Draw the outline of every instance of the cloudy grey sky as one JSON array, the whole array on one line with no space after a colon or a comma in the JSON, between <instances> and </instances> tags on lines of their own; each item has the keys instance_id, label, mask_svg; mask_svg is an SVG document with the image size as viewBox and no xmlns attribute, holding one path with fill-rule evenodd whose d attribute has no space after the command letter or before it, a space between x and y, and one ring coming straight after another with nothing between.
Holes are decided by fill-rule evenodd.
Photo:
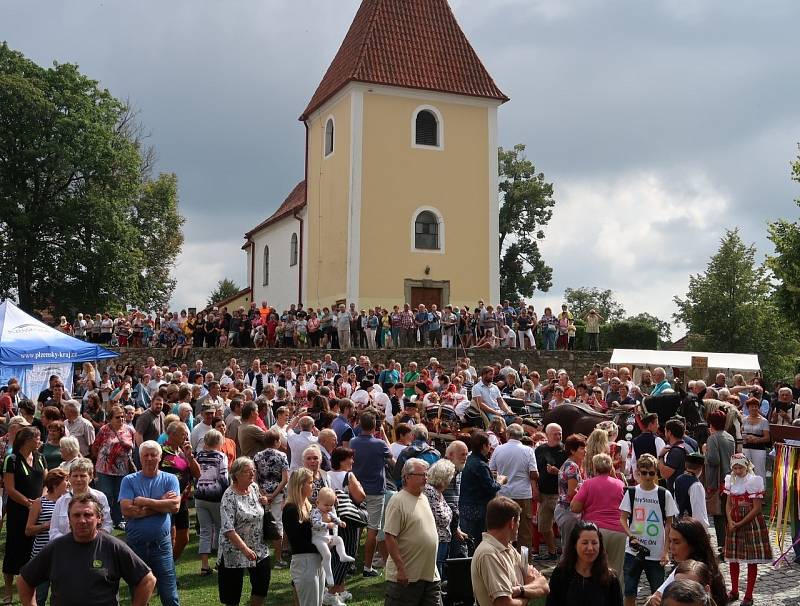
<instances>
[{"instance_id":1,"label":"cloudy grey sky","mask_svg":"<svg viewBox=\"0 0 800 606\"><path fill-rule=\"evenodd\" d=\"M645 311L667 318L673 313L672 295L685 293L689 274L703 270L725 228L741 227L745 239L767 254L766 222L780 216L796 218L799 188L789 180L788 162L796 156L800 132L800 78L798 73L800 4L793 0L726 1L670 0L632 1L450 0L459 22L501 89L513 99L500 110L499 143L507 148L521 141L538 168L555 184L557 204L543 249L554 270L554 288L535 297L536 307L559 304L565 287L594 286L613 289L630 313ZM119 97L128 98L137 106L159 156L159 169L178 174L186 242L176 270L175 307L200 306L222 276L246 284L242 234L271 213L303 175L304 129L298 118L334 55L356 11L360 0L143 0L135 2L84 0L4 0L0 6L0 37L38 63L74 62Z\"/></svg>"}]
</instances>

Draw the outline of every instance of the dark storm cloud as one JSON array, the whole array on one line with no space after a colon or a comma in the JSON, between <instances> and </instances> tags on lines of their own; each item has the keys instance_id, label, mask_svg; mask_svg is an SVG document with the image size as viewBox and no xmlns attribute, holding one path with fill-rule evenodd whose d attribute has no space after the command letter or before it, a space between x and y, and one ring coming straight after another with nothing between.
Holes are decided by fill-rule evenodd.
<instances>
[{"instance_id":1,"label":"dark storm cloud","mask_svg":"<svg viewBox=\"0 0 800 606\"><path fill-rule=\"evenodd\" d=\"M452 0L454 13L498 84L512 99L500 112L500 144L527 143L529 156L556 186L557 207L544 249L555 271L554 288L538 302L557 304L565 286L594 285L614 288L632 312L648 310L666 317L672 312L671 295L685 291L688 274L702 270L724 227L741 226L745 237L767 253L764 223L778 216L796 217L797 188L788 180L788 161L796 155L800 129L797 33L800 5L794 2L542 2L534 0ZM187 243L177 271L176 305L197 304L224 275L243 284L246 277L241 235L272 212L303 174L304 128L297 120L337 49L358 6L357 0L302 0L143 2L35 2L8 0L0 6L1 35L10 45L43 65L55 60L75 62L115 94L134 102L159 154L159 169L178 173Z\"/></svg>"}]
</instances>

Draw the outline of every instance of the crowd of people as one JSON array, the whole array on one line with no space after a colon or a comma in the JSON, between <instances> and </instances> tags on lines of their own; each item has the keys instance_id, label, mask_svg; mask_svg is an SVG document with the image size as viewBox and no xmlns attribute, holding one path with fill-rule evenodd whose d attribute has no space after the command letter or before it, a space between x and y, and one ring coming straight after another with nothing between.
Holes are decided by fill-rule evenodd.
<instances>
[{"instance_id":1,"label":"crowd of people","mask_svg":"<svg viewBox=\"0 0 800 606\"><path fill-rule=\"evenodd\" d=\"M762 510L770 438L761 413L784 425L799 418L800 377L770 393L756 380L718 375L711 386L699 380L688 385L690 396L702 401L728 401L743 411L732 427L721 409L709 415L710 437L698 445L678 417L661 426L657 415L640 411L641 434L629 440L612 421L603 421L588 435L564 435L564 428L512 410L506 399L519 399L531 412L572 402L601 409L640 402L643 396L672 390L663 368L642 372L635 383L628 368L595 367L580 378L552 368L543 373L506 362L476 369L467 357L446 369L434 357L425 364L373 364L364 356L337 363L328 353L318 360L252 360L248 367L231 358L218 378L198 359L191 367L149 359L136 367L112 364L100 370L87 363L71 378L51 377L50 385L32 400L11 380L0 398L8 429L2 437L6 540L3 603L12 604L15 580L24 605L45 604L49 591L65 604L81 595L91 603L115 603L120 578L131 587L132 604L145 604L155 589L163 605L180 604L175 573L194 528L199 537L199 575L217 583L220 603L240 604L245 571L250 578L250 605L267 601L272 570L288 568L298 605L341 605L353 598L347 584L352 575L384 577L386 605L439 605L444 583L458 573L446 564L450 558L471 557L469 574L479 606L522 605L539 596L553 606L577 604L590 591L594 604L634 606L643 572L655 605L724 604L739 598L740 567L747 566L742 605L752 605L758 564L771 561L772 551ZM457 410L463 405L483 412L489 426L452 436L443 447L425 425L427 406ZM729 590L718 565L722 558L730 564ZM556 565L548 581L537 568Z\"/></svg>"},{"instance_id":2,"label":"crowd of people","mask_svg":"<svg viewBox=\"0 0 800 606\"><path fill-rule=\"evenodd\" d=\"M355 305L335 304L316 309L294 304L280 312L263 301L260 307L253 301L248 308L229 309L214 307L200 312L186 311L149 314L137 310L116 314L78 314L72 322L62 315L56 328L78 338L102 344L124 347L162 347L170 349L174 358L185 359L193 348L214 347L296 348L363 349L411 347L472 348L537 348L537 339L543 350L575 349L577 329L574 316L565 303L557 315L547 306L539 317L533 306L520 300L515 306L508 301L492 306L481 301L473 308L447 305L441 310L435 305L420 304L414 309L408 304L386 308L357 309ZM598 351L600 325L605 319L593 308L584 316L586 349Z\"/></svg>"}]
</instances>

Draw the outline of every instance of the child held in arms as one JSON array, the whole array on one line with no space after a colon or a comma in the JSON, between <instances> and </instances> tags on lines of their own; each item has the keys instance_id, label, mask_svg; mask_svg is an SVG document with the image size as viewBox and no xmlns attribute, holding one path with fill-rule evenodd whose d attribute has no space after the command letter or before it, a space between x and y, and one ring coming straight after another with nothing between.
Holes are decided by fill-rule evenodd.
<instances>
[{"instance_id":1,"label":"child held in arms","mask_svg":"<svg viewBox=\"0 0 800 606\"><path fill-rule=\"evenodd\" d=\"M345 546L342 538L338 536L338 527L346 527L346 523L337 517L334 509L336 494L331 488L325 487L319 490L316 507L311 511L310 520L312 527L312 542L320 553L326 578L326 585L331 586L335 585L331 563L331 545L335 548L340 560L344 562L354 562L354 558L348 555L345 550Z\"/></svg>"}]
</instances>

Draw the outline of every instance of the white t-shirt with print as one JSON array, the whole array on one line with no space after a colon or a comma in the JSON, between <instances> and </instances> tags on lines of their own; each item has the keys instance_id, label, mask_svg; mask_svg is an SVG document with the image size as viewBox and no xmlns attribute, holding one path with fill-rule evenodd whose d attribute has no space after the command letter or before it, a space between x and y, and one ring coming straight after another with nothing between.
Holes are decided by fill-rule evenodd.
<instances>
[{"instance_id":1,"label":"white t-shirt with print","mask_svg":"<svg viewBox=\"0 0 800 606\"><path fill-rule=\"evenodd\" d=\"M638 539L641 544L650 550L649 560L660 560L664 550L665 532L658 496L658 486L647 492L638 485L635 488L633 515L629 522L631 533ZM665 510L667 517L673 517L678 515L679 511L671 493L665 490ZM630 499L627 488L619 507L621 511L631 513ZM626 552L635 556L635 552L627 545Z\"/></svg>"}]
</instances>

